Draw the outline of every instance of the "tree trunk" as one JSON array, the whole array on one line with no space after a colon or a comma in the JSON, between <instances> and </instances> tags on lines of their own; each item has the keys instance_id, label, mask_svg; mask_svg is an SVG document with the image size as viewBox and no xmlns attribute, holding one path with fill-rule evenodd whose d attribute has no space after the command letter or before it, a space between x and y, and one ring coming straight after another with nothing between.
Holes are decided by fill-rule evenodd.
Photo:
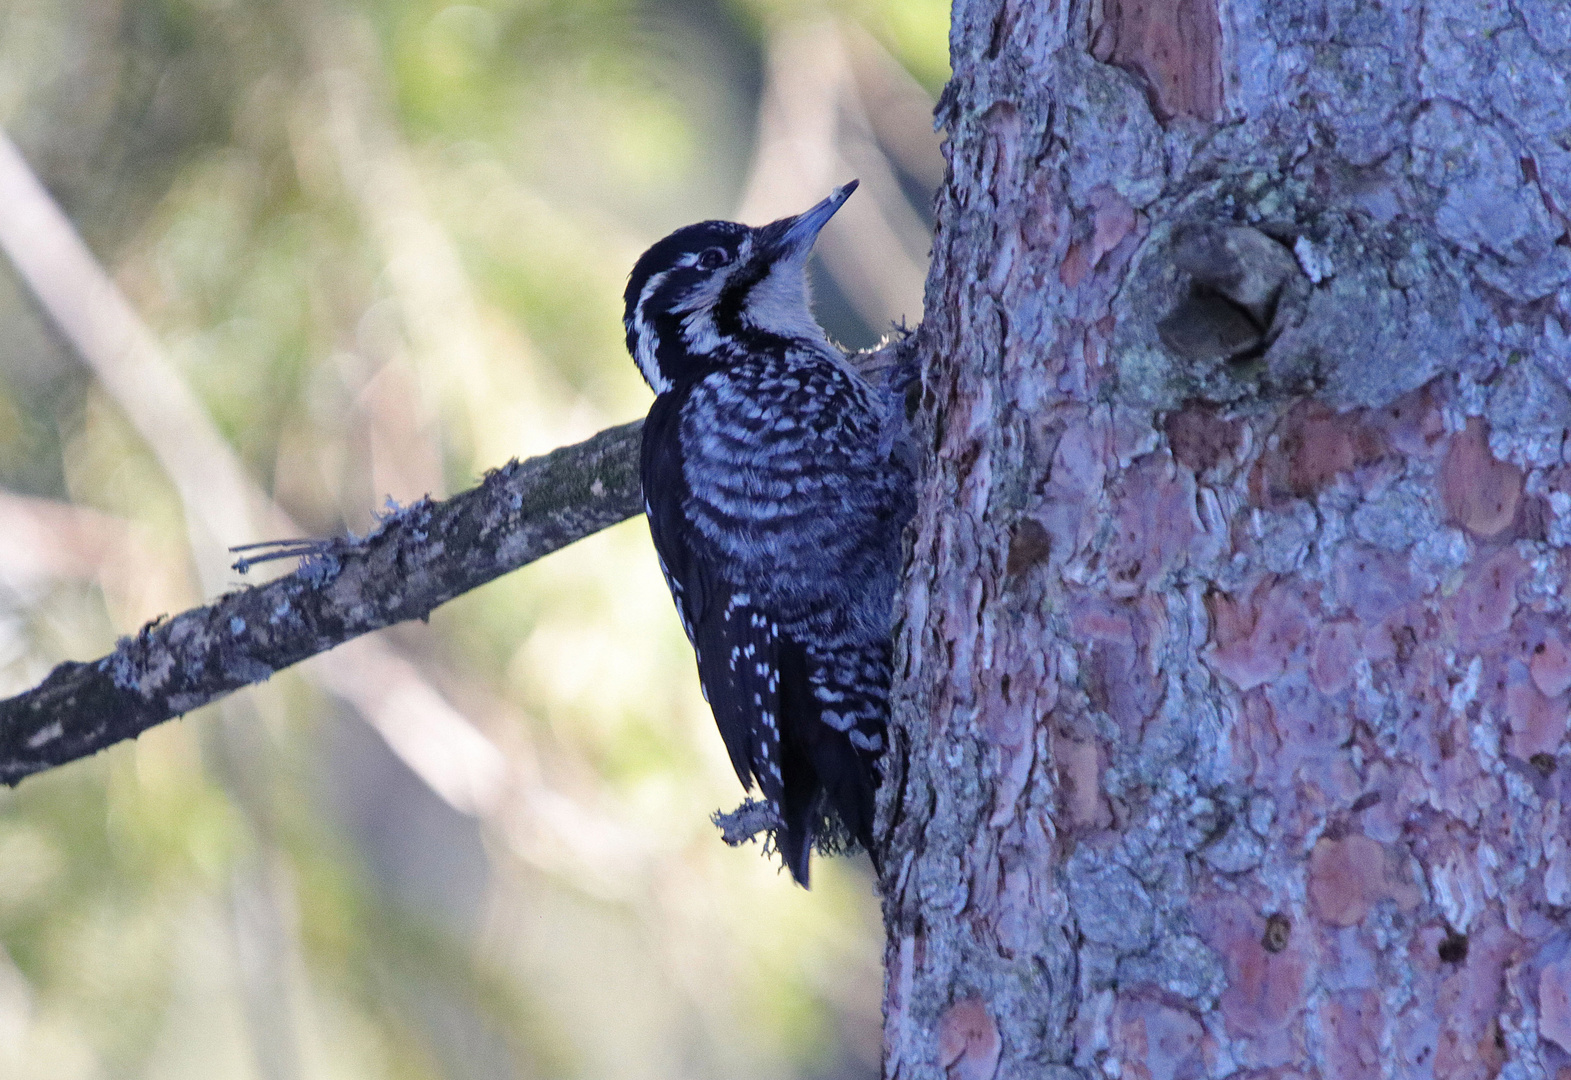
<instances>
[{"instance_id":1,"label":"tree trunk","mask_svg":"<svg viewBox=\"0 0 1571 1080\"><path fill-rule=\"evenodd\" d=\"M1571 1077L1571 771L1566 738L1571 665L1571 393L1568 111L1571 21L1557 1L956 0L952 38L954 78L940 106L949 152L922 331L924 472L899 646L902 688L886 776L887 1078Z\"/></svg>"}]
</instances>

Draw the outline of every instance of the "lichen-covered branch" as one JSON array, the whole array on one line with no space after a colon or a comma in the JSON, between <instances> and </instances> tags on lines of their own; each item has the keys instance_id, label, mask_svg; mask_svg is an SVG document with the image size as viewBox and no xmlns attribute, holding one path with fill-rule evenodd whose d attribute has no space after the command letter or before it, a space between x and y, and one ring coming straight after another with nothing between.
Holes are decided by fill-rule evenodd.
<instances>
[{"instance_id":1,"label":"lichen-covered branch","mask_svg":"<svg viewBox=\"0 0 1571 1080\"><path fill-rule=\"evenodd\" d=\"M136 636L123 638L113 653L90 663L61 663L38 687L0 703L0 781L13 785L26 776L91 754L367 632L426 615L438 605L599 530L629 518L641 510L637 462L642 421L603 431L585 442L494 470L476 487L441 503L423 499L386 518L370 537L326 543L294 573L268 583L226 594L208 605L147 624Z\"/></svg>"}]
</instances>

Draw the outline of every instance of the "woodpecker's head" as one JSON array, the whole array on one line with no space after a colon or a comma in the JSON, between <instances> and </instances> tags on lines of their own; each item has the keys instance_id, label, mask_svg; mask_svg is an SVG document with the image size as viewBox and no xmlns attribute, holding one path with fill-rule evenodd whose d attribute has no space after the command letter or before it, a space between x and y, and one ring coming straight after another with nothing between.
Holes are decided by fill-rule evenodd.
<instances>
[{"instance_id":1,"label":"woodpecker's head","mask_svg":"<svg viewBox=\"0 0 1571 1080\"><path fill-rule=\"evenodd\" d=\"M649 385L659 395L684 377L711 367L730 345L746 351L750 342L762 344L771 339L823 341L823 332L812 316L805 270L817 234L858 185L853 179L806 212L755 228L732 222L707 221L679 229L650 248L634 266L625 295L625 322L628 348Z\"/></svg>"}]
</instances>

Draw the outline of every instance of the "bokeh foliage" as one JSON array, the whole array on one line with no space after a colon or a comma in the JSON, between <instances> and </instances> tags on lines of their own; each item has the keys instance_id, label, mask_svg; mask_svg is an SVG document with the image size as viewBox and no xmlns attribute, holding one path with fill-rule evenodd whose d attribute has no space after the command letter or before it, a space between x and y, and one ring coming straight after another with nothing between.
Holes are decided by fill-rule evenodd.
<instances>
[{"instance_id":1,"label":"bokeh foliage","mask_svg":"<svg viewBox=\"0 0 1571 1080\"><path fill-rule=\"evenodd\" d=\"M22 1080L109 1078L759 1077L875 1075L879 1030L879 920L864 863L821 861L811 895L755 854L724 849L706 817L739 797L639 520L580 543L389 636L402 658L503 754L508 783L480 812L443 801L350 703L325 690L312 665L103 754L0 792L0 1076ZM680 223L734 213L755 191L769 95L794 93L779 43L811 35L843 52L828 130L867 135L834 161L886 169L885 216L919 222L940 164L919 104L946 78L947 8L937 0L481 0L0 0L0 122L132 303L254 480L314 535L368 528L380 503L458 490L510 456L540 452L640 414L649 399L622 347L619 290L639 250ZM0 694L21 691L61 659L89 659L154 615L180 610L241 579L203 582L180 492L138 435L127 404L96 381L8 263L0 263ZM826 325L847 344L870 344L882 318L919 318L919 295L900 311L864 294L843 263L814 269ZM863 251L876 264L911 258L923 242L907 226L900 249Z\"/></svg>"}]
</instances>

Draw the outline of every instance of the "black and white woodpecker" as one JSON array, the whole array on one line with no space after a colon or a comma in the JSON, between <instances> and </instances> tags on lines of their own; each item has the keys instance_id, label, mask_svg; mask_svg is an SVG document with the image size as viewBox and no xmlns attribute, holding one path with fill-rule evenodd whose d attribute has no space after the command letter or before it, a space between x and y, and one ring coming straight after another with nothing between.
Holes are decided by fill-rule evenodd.
<instances>
[{"instance_id":1,"label":"black and white woodpecker","mask_svg":"<svg viewBox=\"0 0 1571 1080\"><path fill-rule=\"evenodd\" d=\"M775 841L796 881L806 887L815 835L827 814L834 814L870 853L879 757L885 747L891 667L891 608L901 560L901 533L913 509L912 475L891 450L887 393L860 376L813 318L806 276L807 261L819 232L857 186L853 180L807 211L758 228L713 220L678 229L638 259L625 292L627 347L656 396L642 434L641 479L652 537L684 628L696 652L700 681L738 776L749 790L755 779L779 821Z\"/></svg>"}]
</instances>

